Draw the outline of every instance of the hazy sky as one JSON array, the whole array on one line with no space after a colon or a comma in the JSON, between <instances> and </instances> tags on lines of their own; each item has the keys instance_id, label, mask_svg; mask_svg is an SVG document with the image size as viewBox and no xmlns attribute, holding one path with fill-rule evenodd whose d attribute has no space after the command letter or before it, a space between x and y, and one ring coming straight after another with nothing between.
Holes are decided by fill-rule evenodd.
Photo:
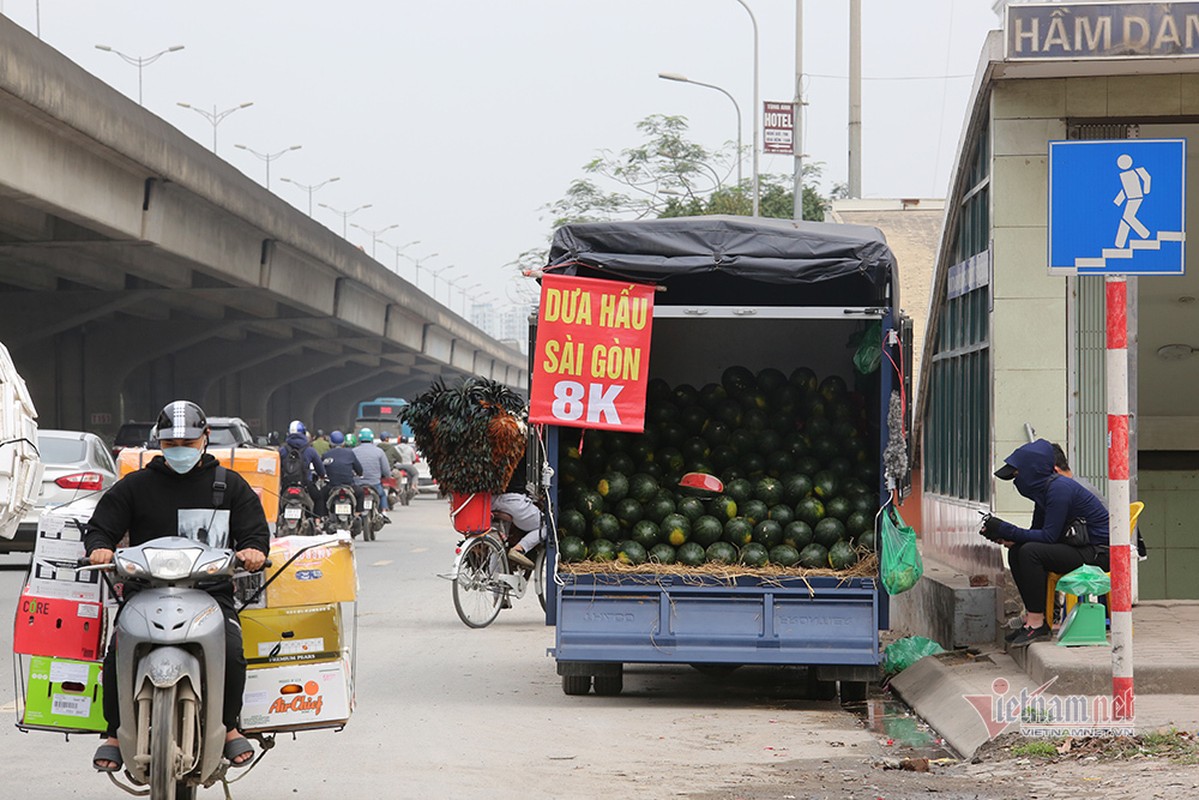
<instances>
[{"instance_id":1,"label":"hazy sky","mask_svg":"<svg viewBox=\"0 0 1199 800\"><path fill-rule=\"evenodd\" d=\"M271 152L302 144L271 164L273 191L305 210L308 194L278 180L282 176L310 185L339 175L315 197L339 209L374 204L350 219L370 229L400 224L383 238L396 245L420 239L403 252L417 258L439 253L425 262L420 285L431 292L429 269L443 267L464 286L479 282L500 302L520 296L507 264L525 250L543 245L550 231L545 205L557 199L597 151L641 144L634 124L652 113L685 115L694 140L713 149L737 137L734 110L727 98L710 89L659 80L663 70L721 86L736 97L742 109L744 143L751 143L753 43L749 14L734 0L460 0L456 2L267 0L179 3L150 0L40 0L41 38L87 70L136 100L138 69L93 46L101 42L131 55L150 55L175 44L186 46L144 69L145 107L210 147L212 126L177 101L220 110L252 100L220 125L218 153L255 180L265 183L264 164L233 144ZM986 32L998 25L989 0L863 0L863 192L866 197L943 197L977 60ZM806 154L825 165L824 187L846 180L848 0L807 0L805 4ZM790 101L794 82L795 0L748 0L760 27L761 100ZM0 0L0 11L31 31L35 31L38 0ZM790 157L762 157L761 172L791 173ZM341 219L317 207L315 217L340 233ZM370 236L350 227L350 240L370 248ZM394 253L380 246L379 259L394 268ZM400 274L413 279L412 263L400 260ZM439 281L436 296L446 301L446 284ZM452 307L462 309L461 295L454 291Z\"/></svg>"}]
</instances>

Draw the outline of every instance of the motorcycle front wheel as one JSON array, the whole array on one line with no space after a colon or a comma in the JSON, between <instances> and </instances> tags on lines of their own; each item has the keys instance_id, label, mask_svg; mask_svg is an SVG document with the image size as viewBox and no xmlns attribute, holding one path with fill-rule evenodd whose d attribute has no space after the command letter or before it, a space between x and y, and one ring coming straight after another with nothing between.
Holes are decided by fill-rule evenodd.
<instances>
[{"instance_id":1,"label":"motorcycle front wheel","mask_svg":"<svg viewBox=\"0 0 1199 800\"><path fill-rule=\"evenodd\" d=\"M506 571L506 555L498 542L490 536L477 536L465 542L459 558L457 574L452 586L453 600L456 612L464 624L472 628L483 628L492 623L498 615L505 595L504 586L497 576Z\"/></svg>"},{"instance_id":2,"label":"motorcycle front wheel","mask_svg":"<svg viewBox=\"0 0 1199 800\"><path fill-rule=\"evenodd\" d=\"M149 780L151 800L194 800L197 789L177 780L178 763L181 757L178 693L178 687L173 685L168 687L156 687L153 693L151 715Z\"/></svg>"}]
</instances>

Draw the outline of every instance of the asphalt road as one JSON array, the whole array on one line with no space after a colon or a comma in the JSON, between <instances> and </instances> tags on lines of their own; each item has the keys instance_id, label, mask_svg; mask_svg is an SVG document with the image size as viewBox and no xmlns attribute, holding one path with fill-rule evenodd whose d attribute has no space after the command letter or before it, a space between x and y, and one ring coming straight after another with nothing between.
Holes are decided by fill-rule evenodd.
<instances>
[{"instance_id":1,"label":"asphalt road","mask_svg":"<svg viewBox=\"0 0 1199 800\"><path fill-rule=\"evenodd\" d=\"M798 762L861 772L867 759L880 753L877 737L836 703L804 700L800 671L745 668L725 678L710 678L685 667L626 667L624 694L613 698L564 696L552 659L545 654L555 641L534 597L527 596L485 630L469 630L455 617L449 583L435 576L449 567L455 542L445 501L426 495L396 511L376 542L357 544L361 591L358 607L357 710L343 732L319 731L282 738L257 768L232 788L234 798L478 798L559 798L705 796L764 778ZM124 796L89 767L96 738L20 732L8 723L0 725L0 796L34 800ZM11 619L27 559L0 556L0 609ZM0 663L0 720L16 721L11 663ZM10 643L9 624L3 624L0 642ZM220 798L219 787L199 796Z\"/></svg>"}]
</instances>

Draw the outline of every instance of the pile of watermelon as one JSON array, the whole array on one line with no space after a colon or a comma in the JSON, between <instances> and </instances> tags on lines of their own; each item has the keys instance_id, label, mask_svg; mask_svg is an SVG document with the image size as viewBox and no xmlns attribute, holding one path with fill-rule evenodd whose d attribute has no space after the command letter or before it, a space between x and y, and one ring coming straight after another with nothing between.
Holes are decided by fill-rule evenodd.
<instances>
[{"instance_id":1,"label":"pile of watermelon","mask_svg":"<svg viewBox=\"0 0 1199 800\"><path fill-rule=\"evenodd\" d=\"M587 430L580 441L571 429L562 429L558 464L559 494L558 530L560 555L564 563L617 561L632 565L651 563L696 566L707 563L845 570L875 548L875 514L878 508L877 438L872 439L863 395L850 391L842 378L834 375L821 379L809 368L797 368L789 375L770 367L755 374L744 367L729 367L716 384L674 386L656 378L648 384L646 426L643 434ZM724 482L724 492L715 497L678 487L682 475L691 472L713 474Z\"/></svg>"}]
</instances>

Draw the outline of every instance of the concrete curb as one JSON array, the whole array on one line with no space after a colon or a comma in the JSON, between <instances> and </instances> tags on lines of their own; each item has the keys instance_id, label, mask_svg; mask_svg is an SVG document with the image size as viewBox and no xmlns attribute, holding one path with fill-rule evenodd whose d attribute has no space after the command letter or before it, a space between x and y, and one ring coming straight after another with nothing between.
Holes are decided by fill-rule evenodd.
<instances>
[{"instance_id":1,"label":"concrete curb","mask_svg":"<svg viewBox=\"0 0 1199 800\"><path fill-rule=\"evenodd\" d=\"M1040 685L1057 675L1053 690L1057 694L1107 695L1112 692L1111 664L1111 650L1106 647L1087 648L1085 653L1076 652L1082 648L1065 648L1055 644L1038 642L1030 646L1024 656L1013 654L1034 682ZM1137 653L1134 646L1134 678L1136 694L1199 695L1199 664L1175 658L1165 662Z\"/></svg>"},{"instance_id":2,"label":"concrete curb","mask_svg":"<svg viewBox=\"0 0 1199 800\"><path fill-rule=\"evenodd\" d=\"M935 729L949 746L968 760L990 737L982 719L965 697L974 693L973 687L950 667L943 664L934 656L927 656L894 677L890 683L891 689L926 722Z\"/></svg>"}]
</instances>

